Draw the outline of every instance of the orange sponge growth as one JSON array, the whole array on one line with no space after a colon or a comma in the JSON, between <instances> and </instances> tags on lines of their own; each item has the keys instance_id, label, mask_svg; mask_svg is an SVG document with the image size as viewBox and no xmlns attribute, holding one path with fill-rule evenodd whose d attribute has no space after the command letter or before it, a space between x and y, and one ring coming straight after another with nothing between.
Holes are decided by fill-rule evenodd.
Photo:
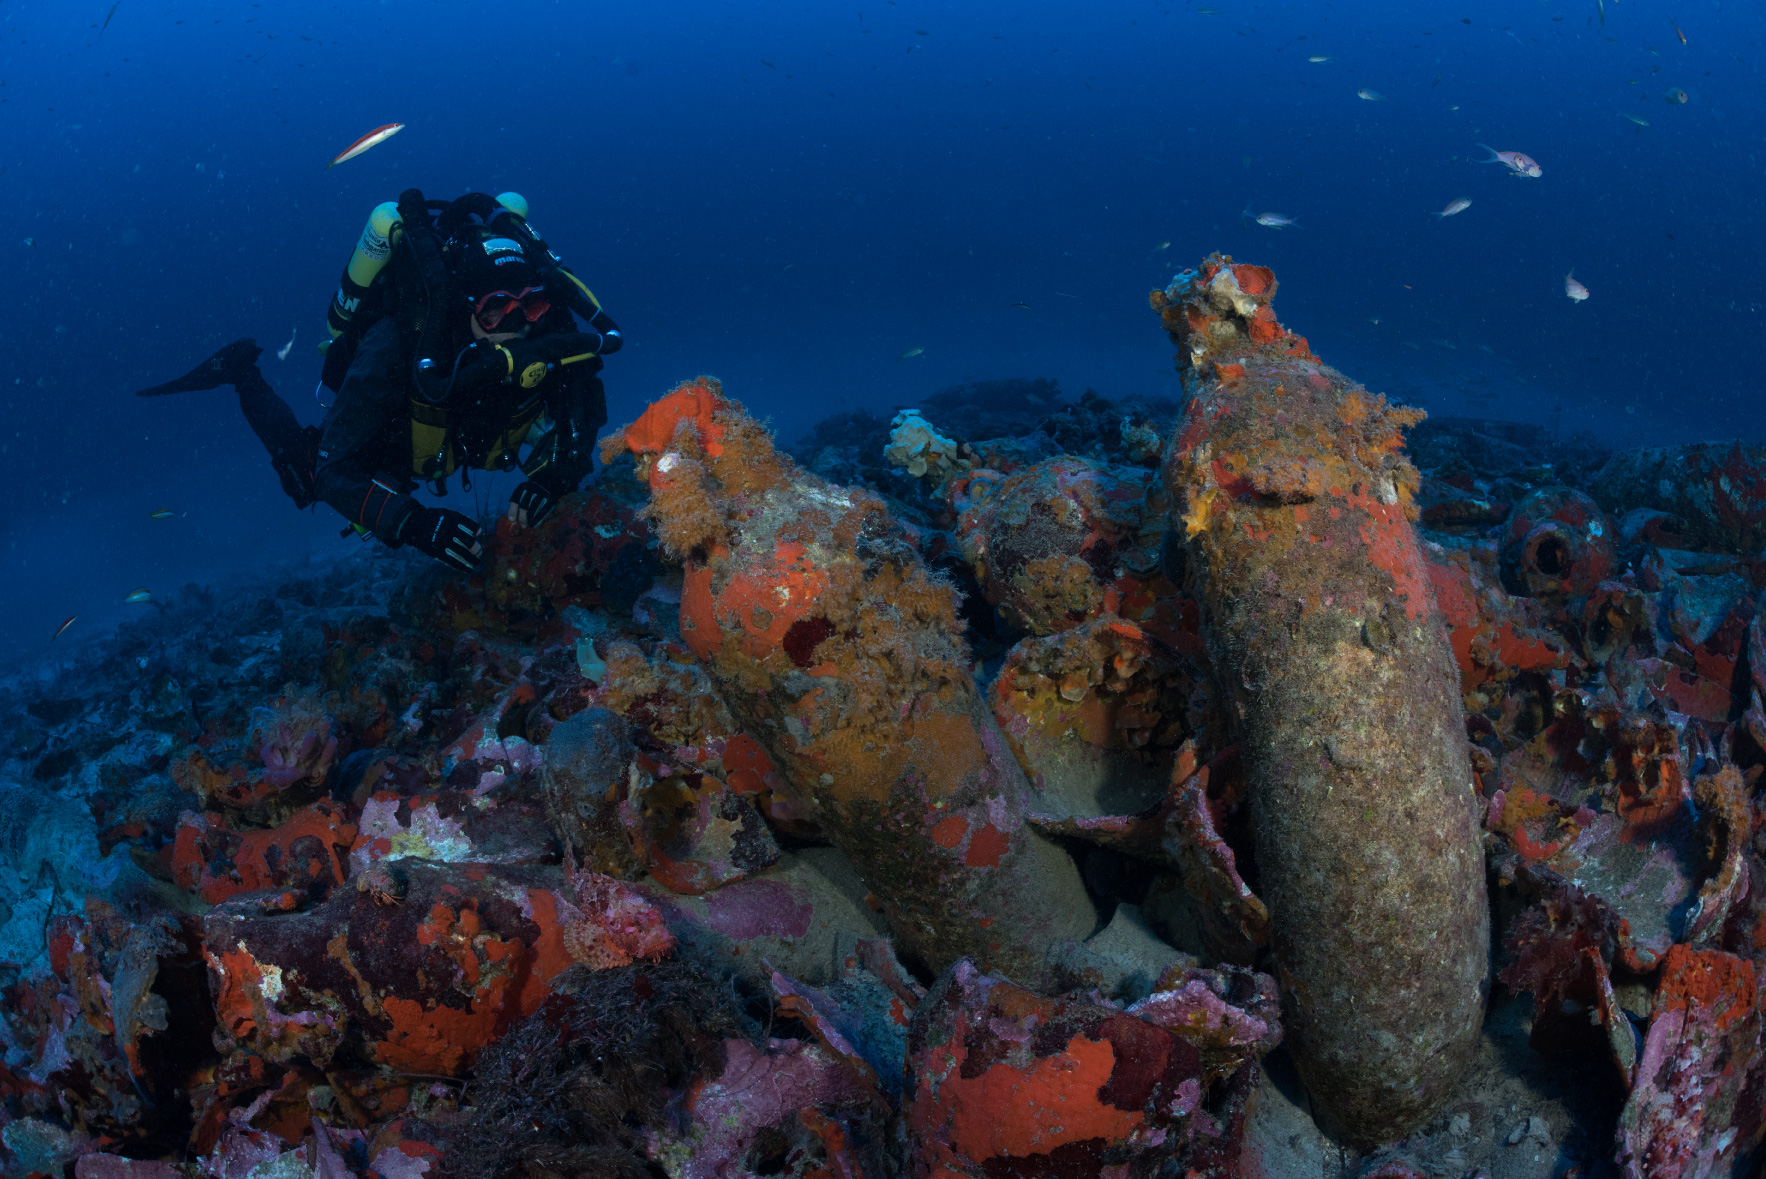
<instances>
[{"instance_id":1,"label":"orange sponge growth","mask_svg":"<svg viewBox=\"0 0 1766 1179\"><path fill-rule=\"evenodd\" d=\"M714 420L716 413L728 404L723 398L720 384L713 378L701 376L692 381L684 382L652 404L630 425L603 440L602 447L603 459L624 449L637 454L660 454L669 449L680 426L688 422L707 454L715 456L721 452L723 429Z\"/></svg>"},{"instance_id":2,"label":"orange sponge growth","mask_svg":"<svg viewBox=\"0 0 1766 1179\"><path fill-rule=\"evenodd\" d=\"M707 377L673 390L616 438L635 455L652 493L642 514L685 567L680 613L682 635L739 721L819 826L858 869L908 949L939 968L968 953L1028 983L1040 979L1047 950L1061 940L1089 935L1095 919L1070 856L1024 823L1027 781L974 684L951 585L932 575L879 499L866 491L828 484L777 452L764 429Z\"/></svg>"}]
</instances>

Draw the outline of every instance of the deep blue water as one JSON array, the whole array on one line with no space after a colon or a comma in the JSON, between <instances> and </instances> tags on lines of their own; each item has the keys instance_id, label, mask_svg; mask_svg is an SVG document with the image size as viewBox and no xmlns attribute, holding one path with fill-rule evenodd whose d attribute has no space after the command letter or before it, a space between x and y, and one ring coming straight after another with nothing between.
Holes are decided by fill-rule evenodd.
<instances>
[{"instance_id":1,"label":"deep blue water","mask_svg":"<svg viewBox=\"0 0 1766 1179\"><path fill-rule=\"evenodd\" d=\"M1145 294L1214 249L1273 266L1283 284L1276 311L1331 364L1434 411L1552 421L1626 445L1700 437L1761 437L1763 9L1731 0L1605 0L1544 0L1462 3L861 3L263 2L0 0L0 460L10 485L0 543L0 664L42 655L63 616L81 615L66 643L122 617L121 596L336 550L339 521L326 509L294 513L227 390L142 402L129 390L176 376L223 342L250 334L266 347L264 372L309 422L327 301L370 208L414 185L434 197L512 189L529 197L534 223L598 293L630 340L604 373L616 426L678 379L710 371L790 440L825 412L908 403L960 379L1052 375L1070 392L1172 393L1171 355ZM395 120L408 127L377 149L327 172L326 162L368 128ZM1482 164L1478 142L1534 156L1545 175L1526 180ZM1297 217L1302 229L1270 230L1241 220L1245 208ZM1562 290L1570 268L1594 293L1578 306ZM1460 196L1474 205L1448 220L1432 215Z\"/></svg>"}]
</instances>

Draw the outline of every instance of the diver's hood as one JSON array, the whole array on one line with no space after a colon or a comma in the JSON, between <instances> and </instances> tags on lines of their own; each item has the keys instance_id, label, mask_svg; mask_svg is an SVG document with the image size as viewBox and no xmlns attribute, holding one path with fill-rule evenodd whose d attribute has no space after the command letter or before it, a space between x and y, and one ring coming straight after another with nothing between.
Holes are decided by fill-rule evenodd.
<instances>
[{"instance_id":1,"label":"diver's hood","mask_svg":"<svg viewBox=\"0 0 1766 1179\"><path fill-rule=\"evenodd\" d=\"M502 289L516 294L526 288L545 285L541 267L546 260L544 250L517 215L486 194L473 193L452 202L437 219L436 230L447 240L442 253L462 294L475 301L486 294Z\"/></svg>"},{"instance_id":2,"label":"diver's hood","mask_svg":"<svg viewBox=\"0 0 1766 1179\"><path fill-rule=\"evenodd\" d=\"M501 290L516 294L527 288L543 285L543 279L527 253L526 243L518 237L498 232L494 228L471 226L455 238L449 251L452 271L462 293L474 301L491 292Z\"/></svg>"}]
</instances>

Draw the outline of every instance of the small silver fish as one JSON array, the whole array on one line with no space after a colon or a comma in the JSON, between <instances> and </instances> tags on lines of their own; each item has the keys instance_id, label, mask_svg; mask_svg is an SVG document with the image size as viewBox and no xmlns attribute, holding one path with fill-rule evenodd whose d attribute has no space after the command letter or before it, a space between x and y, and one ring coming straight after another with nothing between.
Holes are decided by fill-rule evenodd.
<instances>
[{"instance_id":1,"label":"small silver fish","mask_svg":"<svg viewBox=\"0 0 1766 1179\"><path fill-rule=\"evenodd\" d=\"M291 329L291 335L290 339L282 348L278 349L276 354L279 361L286 361L295 341L298 328Z\"/></svg>"},{"instance_id":2,"label":"small silver fish","mask_svg":"<svg viewBox=\"0 0 1766 1179\"><path fill-rule=\"evenodd\" d=\"M164 508L150 510L150 519L155 520L164 520L172 517L174 513L172 509Z\"/></svg>"},{"instance_id":3,"label":"small silver fish","mask_svg":"<svg viewBox=\"0 0 1766 1179\"><path fill-rule=\"evenodd\" d=\"M1672 104L1686 104L1689 100L1687 92L1682 89L1675 87L1671 87L1664 93L1664 100Z\"/></svg>"},{"instance_id":4,"label":"small silver fish","mask_svg":"<svg viewBox=\"0 0 1766 1179\"><path fill-rule=\"evenodd\" d=\"M1029 304L1026 302L1014 302L1011 306L1016 309L1031 309Z\"/></svg>"},{"instance_id":5,"label":"small silver fish","mask_svg":"<svg viewBox=\"0 0 1766 1179\"><path fill-rule=\"evenodd\" d=\"M127 594L123 602L137 604L149 603L153 600L151 591L145 587L138 587Z\"/></svg>"},{"instance_id":6,"label":"small silver fish","mask_svg":"<svg viewBox=\"0 0 1766 1179\"><path fill-rule=\"evenodd\" d=\"M1460 198L1453 201L1441 211L1435 214L1439 218L1445 218L1462 212L1471 207L1473 202L1468 198Z\"/></svg>"},{"instance_id":7,"label":"small silver fish","mask_svg":"<svg viewBox=\"0 0 1766 1179\"><path fill-rule=\"evenodd\" d=\"M1565 282L1565 294L1572 300L1579 303L1586 300L1590 297L1590 290L1583 284L1574 278L1573 270L1566 275Z\"/></svg>"},{"instance_id":8,"label":"small silver fish","mask_svg":"<svg viewBox=\"0 0 1766 1179\"><path fill-rule=\"evenodd\" d=\"M1619 114L1628 120L1641 127L1646 127L1650 126L1649 122L1641 117L1620 110Z\"/></svg>"},{"instance_id":9,"label":"small silver fish","mask_svg":"<svg viewBox=\"0 0 1766 1179\"><path fill-rule=\"evenodd\" d=\"M1385 101L1386 97L1370 89L1363 88L1356 92L1358 97L1367 101Z\"/></svg>"},{"instance_id":10,"label":"small silver fish","mask_svg":"<svg viewBox=\"0 0 1766 1179\"><path fill-rule=\"evenodd\" d=\"M1325 63L1334 60L1331 55L1318 54L1309 56L1308 61L1315 64Z\"/></svg>"},{"instance_id":11,"label":"small silver fish","mask_svg":"<svg viewBox=\"0 0 1766 1179\"><path fill-rule=\"evenodd\" d=\"M925 350L923 346L914 346L901 353L898 357L898 361L902 361L922 355Z\"/></svg>"},{"instance_id":12,"label":"small silver fish","mask_svg":"<svg viewBox=\"0 0 1766 1179\"><path fill-rule=\"evenodd\" d=\"M1243 216L1252 220L1259 225L1271 228L1299 227L1296 220L1281 214L1270 212L1254 215L1247 209Z\"/></svg>"}]
</instances>

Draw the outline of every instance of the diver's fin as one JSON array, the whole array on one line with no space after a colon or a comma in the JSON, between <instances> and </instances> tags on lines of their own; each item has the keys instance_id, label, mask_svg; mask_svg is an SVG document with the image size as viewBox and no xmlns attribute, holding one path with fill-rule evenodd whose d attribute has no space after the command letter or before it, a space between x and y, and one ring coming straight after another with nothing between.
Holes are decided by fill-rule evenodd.
<instances>
[{"instance_id":1,"label":"diver's fin","mask_svg":"<svg viewBox=\"0 0 1766 1179\"><path fill-rule=\"evenodd\" d=\"M163 384L137 391L136 396L148 397L211 389L224 384L236 384L255 367L257 358L262 351L251 338L243 338L227 345L209 357L184 376Z\"/></svg>"}]
</instances>

